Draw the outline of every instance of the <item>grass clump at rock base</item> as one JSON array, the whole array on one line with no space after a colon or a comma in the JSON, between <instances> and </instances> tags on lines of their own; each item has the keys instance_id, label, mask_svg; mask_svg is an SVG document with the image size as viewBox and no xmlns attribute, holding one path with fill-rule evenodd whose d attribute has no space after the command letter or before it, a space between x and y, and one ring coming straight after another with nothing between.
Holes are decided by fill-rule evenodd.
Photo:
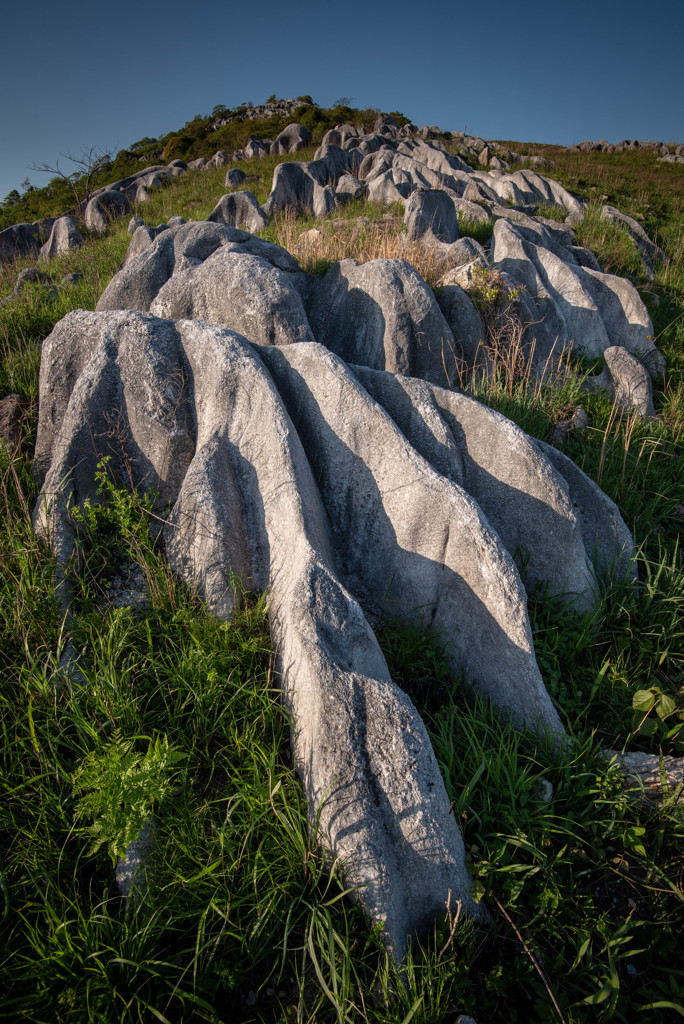
<instances>
[{"instance_id":1,"label":"grass clump at rock base","mask_svg":"<svg viewBox=\"0 0 684 1024\"><path fill-rule=\"evenodd\" d=\"M604 396L582 392L576 381L587 368L575 360L562 388L533 382L520 360L502 352L499 371L478 383L477 395L547 442L555 424L583 404L591 425L567 435L562 448L616 500L638 543L641 585L604 584L594 616L576 617L533 592L530 613L539 668L573 740L557 755L519 734L448 676L441 638L387 621L381 640L393 675L424 715L464 839L472 873L492 915L491 927L479 931L452 906L398 971L358 908L345 898L343 872L320 849L293 771L289 723L279 703L264 601L246 594L232 623L217 622L166 567L150 500L124 491L104 473L102 503L83 514L80 566L72 572L73 617L65 621L55 590L53 559L32 533L30 515L38 491L31 473L41 340L70 308L92 308L127 250L126 221L44 268L56 286L66 272L82 271L84 279L54 296L33 288L0 308L0 396L15 391L25 400L21 446L0 449L0 720L3 732L0 807L0 1019L10 1021L345 1021L449 1023L468 1012L481 1024L654 1020L666 1024L684 1016L683 812L675 794L658 810L627 800L616 769L600 752L612 748L681 754L684 696L682 551L684 286L681 238L672 227L682 211L660 186L638 200L656 211L646 230L657 231L668 257L648 286L657 342L668 358L668 375L656 390L657 419L649 422L618 414ZM400 225L362 201L334 214L346 231L283 215L266 229L312 270L307 260L370 259L390 253L413 262L432 283L440 276L430 257L402 248ZM154 821L157 849L145 898L123 902L114 883L108 842L92 852L93 826L105 816L115 847L143 815ZM149 223L205 217L224 191L222 171L186 175L159 190L137 210ZM120 753L139 766L158 746L156 784L112 793L106 773ZM619 171L633 156L607 164L600 154L580 154L582 187L590 193L592 166L606 200L621 208ZM273 164L255 160L244 169L260 181L244 183L265 200ZM0 294L8 297L25 260L0 270ZM321 229L321 250L296 249L303 231ZM162 771L166 744L179 758ZM137 599L120 607L123 592Z\"/></svg>"}]
</instances>

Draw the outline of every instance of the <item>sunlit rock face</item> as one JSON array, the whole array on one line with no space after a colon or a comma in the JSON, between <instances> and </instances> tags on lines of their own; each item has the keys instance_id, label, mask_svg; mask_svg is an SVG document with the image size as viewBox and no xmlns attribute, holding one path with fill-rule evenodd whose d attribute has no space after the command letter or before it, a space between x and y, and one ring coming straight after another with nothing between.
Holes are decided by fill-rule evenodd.
<instances>
[{"instance_id":1,"label":"sunlit rock face","mask_svg":"<svg viewBox=\"0 0 684 1024\"><path fill-rule=\"evenodd\" d=\"M535 662L525 588L541 583L572 605L586 610L594 600L595 568L629 571L632 540L614 505L571 461L531 438L494 411L431 381L347 362L313 337L310 286L293 260L232 228L210 224L211 239L200 238L189 224L165 232L123 270L126 294L142 295L148 305L187 301L193 313L202 291L196 280L215 256L222 273L242 258L277 283L265 299L280 312L281 337L261 337L263 318L233 303L252 339L226 326L129 310L71 313L58 324L43 345L36 465L43 484L35 512L35 530L48 537L64 566L78 543L69 507L97 498L95 472L103 455L118 480L158 492L166 553L173 570L200 590L215 615L230 616L236 599L231 580L269 593L270 620L285 701L293 713L295 762L322 839L345 866L371 919L381 922L387 946L401 959L409 940L456 898L476 918L486 913L471 898L462 842L425 728L410 699L393 683L371 624L387 614L434 627L449 643L451 668L518 725L561 744L564 732ZM406 352L414 367L420 339L406 330ZM149 278L125 276L137 260L149 267ZM334 330L328 325L326 338L334 348Z\"/></svg>"}]
</instances>

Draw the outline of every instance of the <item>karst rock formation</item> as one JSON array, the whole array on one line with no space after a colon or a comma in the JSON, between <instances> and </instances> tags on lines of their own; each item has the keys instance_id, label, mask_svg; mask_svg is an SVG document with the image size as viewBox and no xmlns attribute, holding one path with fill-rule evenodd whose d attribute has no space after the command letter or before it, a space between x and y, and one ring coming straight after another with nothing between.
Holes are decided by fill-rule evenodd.
<instances>
[{"instance_id":1,"label":"karst rock formation","mask_svg":"<svg viewBox=\"0 0 684 1024\"><path fill-rule=\"evenodd\" d=\"M400 960L410 939L455 900L478 920L487 912L472 899L463 845L424 725L409 698L393 682L372 627L389 615L433 629L447 641L451 670L514 722L558 748L566 736L535 661L525 588L545 587L562 609L589 610L597 599L597 575L633 573L633 540L615 505L561 452L531 437L498 413L450 387L465 351L457 328L413 267L404 260L340 261L321 276L307 275L287 251L217 217L205 222L177 223L156 233L139 225L125 262L102 294L96 312L75 311L60 321L43 344L36 465L42 484L34 518L36 531L49 538L63 567L73 558L79 537L71 508L97 499L95 473L105 455L116 478L155 493L166 555L174 571L198 589L216 615L230 617L237 599L233 580L267 595L284 701L292 712L295 761L320 838L343 863L362 903ZM569 292L559 299L567 270L582 312L575 315L594 352L611 346L623 321L622 345L637 351L649 346L643 310L628 314L635 296L594 269L552 226L511 222L503 216L495 223L494 254L509 274L524 274L535 306L545 301L555 329L572 322ZM318 160L336 166L327 182L321 170L276 171L269 212L304 175L306 195L319 197L347 172L417 196L411 207L414 225L433 188L475 187L491 202L532 189L530 171L502 177L459 168L423 140L389 146L357 137L349 152L330 142ZM225 204L228 216L260 216L258 204L242 198ZM439 239L429 218L433 244L469 251L453 238ZM558 186L547 185L555 202L577 203ZM476 325L467 297L458 299L466 321ZM418 156L425 161L420 190L415 188ZM338 154L357 152L352 164Z\"/></svg>"}]
</instances>

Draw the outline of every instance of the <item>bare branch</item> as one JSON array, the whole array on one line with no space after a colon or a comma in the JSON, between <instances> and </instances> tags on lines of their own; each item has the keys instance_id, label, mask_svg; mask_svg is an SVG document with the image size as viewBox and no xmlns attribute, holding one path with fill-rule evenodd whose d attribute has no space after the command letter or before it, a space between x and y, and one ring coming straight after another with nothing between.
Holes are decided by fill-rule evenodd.
<instances>
[{"instance_id":1,"label":"bare branch","mask_svg":"<svg viewBox=\"0 0 684 1024\"><path fill-rule=\"evenodd\" d=\"M68 173L61 169L58 159L53 166L47 163L29 165L29 169L42 173L48 173L63 180L68 186L74 198L78 214L82 214L93 193L93 180L98 174L112 159L112 154L108 152L103 152L94 146L81 152L80 156L63 153L59 155L74 165L75 169Z\"/></svg>"}]
</instances>

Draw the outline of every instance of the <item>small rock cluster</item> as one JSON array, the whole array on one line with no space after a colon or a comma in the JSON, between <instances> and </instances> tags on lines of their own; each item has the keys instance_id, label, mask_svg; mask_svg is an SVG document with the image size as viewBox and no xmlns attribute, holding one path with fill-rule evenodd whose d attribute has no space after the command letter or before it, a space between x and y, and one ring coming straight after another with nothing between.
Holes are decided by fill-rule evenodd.
<instances>
[{"instance_id":1,"label":"small rock cluster","mask_svg":"<svg viewBox=\"0 0 684 1024\"><path fill-rule=\"evenodd\" d=\"M621 152L633 150L651 151L659 154L658 158L659 162L684 163L684 145L675 142L663 143L655 140L643 141L631 139L626 139L614 144L610 143L605 139L597 141L585 141L567 148L568 151L589 152Z\"/></svg>"}]
</instances>

